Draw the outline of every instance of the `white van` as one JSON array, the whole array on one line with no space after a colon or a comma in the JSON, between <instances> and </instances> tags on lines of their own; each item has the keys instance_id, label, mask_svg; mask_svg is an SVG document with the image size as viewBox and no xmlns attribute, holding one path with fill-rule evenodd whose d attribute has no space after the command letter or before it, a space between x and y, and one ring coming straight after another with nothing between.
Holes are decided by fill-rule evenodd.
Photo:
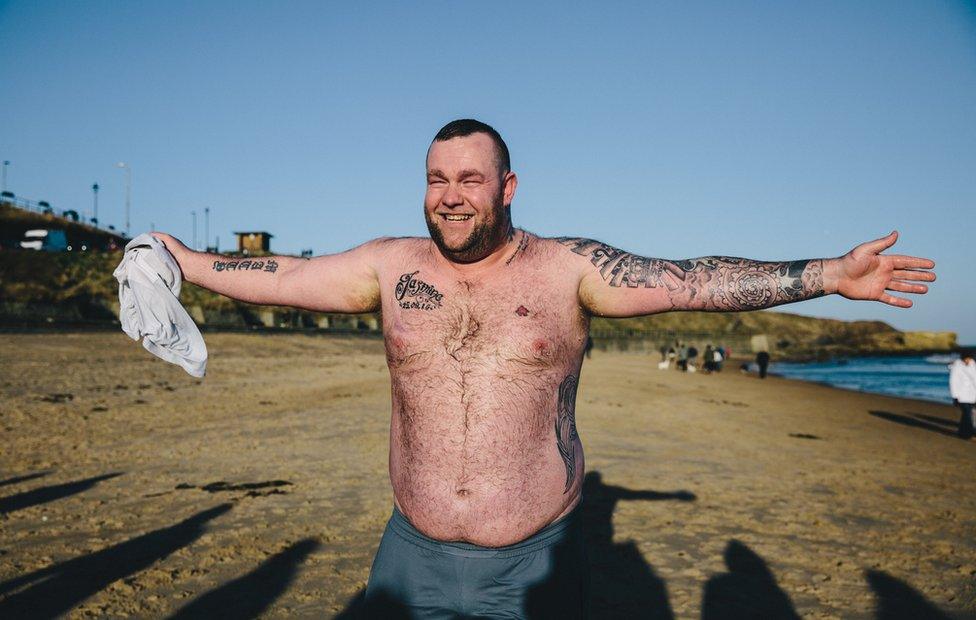
<instances>
[{"instance_id":1,"label":"white van","mask_svg":"<svg viewBox=\"0 0 976 620\"><path fill-rule=\"evenodd\" d=\"M56 252L66 250L68 246L66 236L64 230L54 229L33 229L25 232L24 238L20 243L21 248L26 249L40 250Z\"/></svg>"}]
</instances>

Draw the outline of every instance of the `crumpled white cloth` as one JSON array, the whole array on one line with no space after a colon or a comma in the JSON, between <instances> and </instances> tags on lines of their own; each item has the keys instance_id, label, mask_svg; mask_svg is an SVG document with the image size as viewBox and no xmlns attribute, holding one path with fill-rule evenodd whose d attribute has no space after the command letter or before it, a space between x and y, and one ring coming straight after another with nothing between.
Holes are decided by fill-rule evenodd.
<instances>
[{"instance_id":1,"label":"crumpled white cloth","mask_svg":"<svg viewBox=\"0 0 976 620\"><path fill-rule=\"evenodd\" d=\"M182 277L179 265L163 243L148 233L142 233L126 245L122 260L113 273L119 284L120 318L122 330L135 341L141 340L144 348L161 359L181 366L193 377L205 376L208 353L199 329L179 301Z\"/></svg>"}]
</instances>

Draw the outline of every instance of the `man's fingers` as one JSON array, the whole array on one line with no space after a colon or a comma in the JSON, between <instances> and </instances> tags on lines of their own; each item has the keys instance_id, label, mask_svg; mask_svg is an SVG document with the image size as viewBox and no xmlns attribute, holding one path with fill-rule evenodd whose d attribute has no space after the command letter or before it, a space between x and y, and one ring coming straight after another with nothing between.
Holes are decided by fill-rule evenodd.
<instances>
[{"instance_id":1,"label":"man's fingers","mask_svg":"<svg viewBox=\"0 0 976 620\"><path fill-rule=\"evenodd\" d=\"M936 281L936 274L932 272L900 269L895 269L892 273L892 277L899 280L911 280L931 282Z\"/></svg>"},{"instance_id":2,"label":"man's fingers","mask_svg":"<svg viewBox=\"0 0 976 620\"><path fill-rule=\"evenodd\" d=\"M878 300L882 302L896 307L905 308L909 308L914 304L910 300L903 298L897 297L884 293Z\"/></svg>"},{"instance_id":3,"label":"man's fingers","mask_svg":"<svg viewBox=\"0 0 976 620\"><path fill-rule=\"evenodd\" d=\"M928 287L923 284L919 284L904 282L896 280L892 280L886 288L892 291L907 293L923 294L928 291Z\"/></svg>"},{"instance_id":4,"label":"man's fingers","mask_svg":"<svg viewBox=\"0 0 976 620\"><path fill-rule=\"evenodd\" d=\"M887 236L861 244L857 249L872 254L877 254L891 247L897 241L898 235L897 231L894 231Z\"/></svg>"},{"instance_id":5,"label":"man's fingers","mask_svg":"<svg viewBox=\"0 0 976 620\"><path fill-rule=\"evenodd\" d=\"M892 255L888 256L895 268L906 269L932 269L935 265L934 261L925 258L901 255Z\"/></svg>"}]
</instances>

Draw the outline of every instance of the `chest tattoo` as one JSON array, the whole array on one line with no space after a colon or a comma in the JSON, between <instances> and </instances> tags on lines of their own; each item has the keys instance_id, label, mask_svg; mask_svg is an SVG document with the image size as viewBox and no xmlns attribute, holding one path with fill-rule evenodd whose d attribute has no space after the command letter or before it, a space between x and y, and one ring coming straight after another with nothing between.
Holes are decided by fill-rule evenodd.
<instances>
[{"instance_id":1,"label":"chest tattoo","mask_svg":"<svg viewBox=\"0 0 976 620\"><path fill-rule=\"evenodd\" d=\"M420 271L416 271L401 275L395 287L395 298L401 308L406 309L433 310L442 307L443 295L434 286L415 277Z\"/></svg>"}]
</instances>

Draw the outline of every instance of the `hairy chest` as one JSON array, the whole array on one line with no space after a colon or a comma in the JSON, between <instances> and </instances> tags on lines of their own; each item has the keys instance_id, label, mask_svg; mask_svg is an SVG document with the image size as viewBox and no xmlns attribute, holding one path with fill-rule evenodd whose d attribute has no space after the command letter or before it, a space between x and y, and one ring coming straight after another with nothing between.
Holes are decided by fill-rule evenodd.
<instances>
[{"instance_id":1,"label":"hairy chest","mask_svg":"<svg viewBox=\"0 0 976 620\"><path fill-rule=\"evenodd\" d=\"M461 365L471 370L481 368L502 372L559 367L578 358L586 337L586 322L580 313L573 286L556 278L548 279L534 271L517 271L481 279L450 277L429 269L405 267L404 271L387 275L383 288L383 318L388 360L392 371L421 371L438 364Z\"/></svg>"}]
</instances>

